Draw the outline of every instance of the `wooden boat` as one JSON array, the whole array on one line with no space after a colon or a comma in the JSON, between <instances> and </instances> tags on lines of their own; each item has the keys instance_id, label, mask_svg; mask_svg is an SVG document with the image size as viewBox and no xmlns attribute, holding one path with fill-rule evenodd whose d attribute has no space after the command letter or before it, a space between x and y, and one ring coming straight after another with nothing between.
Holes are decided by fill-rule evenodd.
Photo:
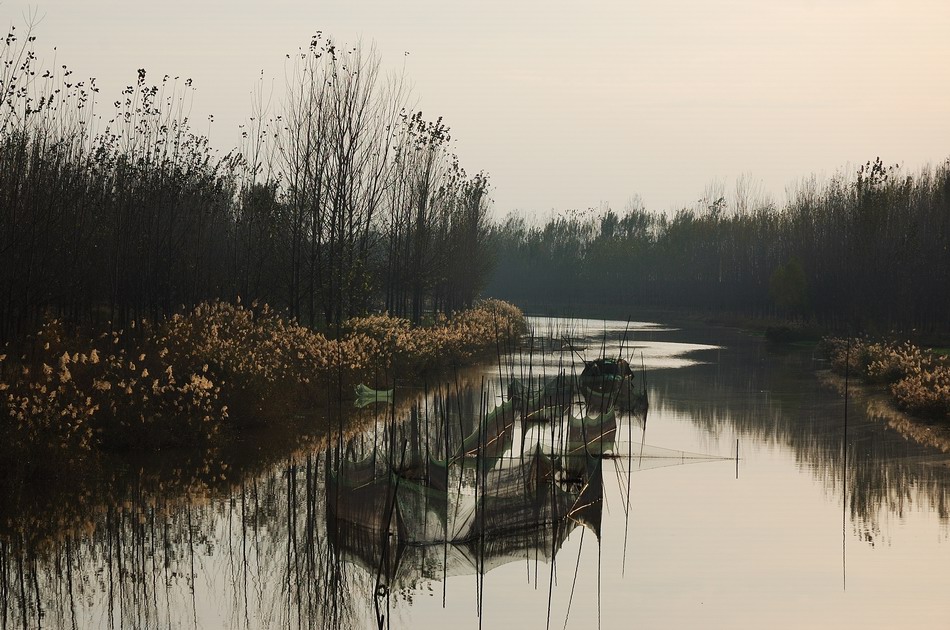
<instances>
[{"instance_id":1,"label":"wooden boat","mask_svg":"<svg viewBox=\"0 0 950 630\"><path fill-rule=\"evenodd\" d=\"M579 378L581 392L587 404L589 413L605 413L614 408L627 412L642 413L647 410L646 392L638 392L634 384L634 375L628 362L621 358L599 358L585 363L585 367Z\"/></svg>"},{"instance_id":2,"label":"wooden boat","mask_svg":"<svg viewBox=\"0 0 950 630\"><path fill-rule=\"evenodd\" d=\"M610 358L604 357L589 361L585 361L585 366L580 376L580 383L582 387L602 395L608 395L612 393L617 393L624 382L632 381L634 377L633 373L628 362L621 358Z\"/></svg>"}]
</instances>

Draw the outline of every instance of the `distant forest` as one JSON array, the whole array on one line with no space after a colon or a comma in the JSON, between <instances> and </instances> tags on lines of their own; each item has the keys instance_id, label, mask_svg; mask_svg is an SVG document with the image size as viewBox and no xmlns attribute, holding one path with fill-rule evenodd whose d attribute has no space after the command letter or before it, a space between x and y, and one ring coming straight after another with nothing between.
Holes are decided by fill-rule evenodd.
<instances>
[{"instance_id":1,"label":"distant forest","mask_svg":"<svg viewBox=\"0 0 950 630\"><path fill-rule=\"evenodd\" d=\"M191 81L167 76L153 83L144 68L114 103L100 104L95 79L79 80L69 68L40 68L31 33L18 34L14 27L0 45L0 341L17 338L35 330L44 317L56 317L103 326L163 315L207 299L263 300L312 326L329 327L352 315L380 309L418 321L426 312L455 310L471 304L483 287L490 269L487 181L485 174L467 175L451 151L448 126L410 109L404 77L383 75L375 51L340 47L319 35L288 61L289 86L269 110L263 94L243 130L243 146L221 157L188 117L193 90Z\"/></svg>"},{"instance_id":2,"label":"distant forest","mask_svg":"<svg viewBox=\"0 0 950 630\"><path fill-rule=\"evenodd\" d=\"M341 48L319 34L288 61L287 89L268 106L262 93L243 130L242 146L222 156L189 118L192 81L166 76L153 82L144 69L113 103L100 104L95 79L80 80L65 66L44 70L33 49L35 36L11 30L0 46L0 340L20 339L50 316L100 327L167 314L208 299L263 301L313 327L329 328L353 315L382 310L419 322L435 312L453 312L485 294L535 308L567 307L582 315L597 306L697 309L782 317L834 326L947 330L950 307L950 162L907 176L877 159L853 174L801 183L781 208L743 189L730 197L710 189L697 206L668 216L631 203L622 213L566 214L535 227L515 215L493 225L489 219L489 181L485 174L468 175L452 152L448 126L412 110L404 77L384 74L374 50Z\"/></svg>"},{"instance_id":3,"label":"distant forest","mask_svg":"<svg viewBox=\"0 0 950 630\"><path fill-rule=\"evenodd\" d=\"M515 215L493 228L492 239L498 265L487 289L492 295L530 306L572 308L576 313L597 306L676 308L794 319L840 328L887 330L891 328L946 331L950 322L950 161L912 175L900 175L900 170L877 159L850 173L822 182L813 177L798 185L783 208L740 190L728 200L721 190L707 193L696 209L684 209L671 216L646 210L634 202L621 215L611 211L586 216L575 213L553 218L541 226L531 226Z\"/></svg>"}]
</instances>

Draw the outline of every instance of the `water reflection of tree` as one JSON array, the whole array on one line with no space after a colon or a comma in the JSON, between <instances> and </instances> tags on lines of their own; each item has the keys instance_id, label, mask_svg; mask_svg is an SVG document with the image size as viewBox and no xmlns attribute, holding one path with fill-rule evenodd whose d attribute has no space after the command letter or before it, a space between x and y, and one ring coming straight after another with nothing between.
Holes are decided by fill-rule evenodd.
<instances>
[{"instance_id":1,"label":"water reflection of tree","mask_svg":"<svg viewBox=\"0 0 950 630\"><path fill-rule=\"evenodd\" d=\"M86 487L82 492L105 492L106 503L88 502L85 520L73 518L81 506L60 514L60 530L52 527L41 536L9 526L0 540L0 629L24 627L167 627L186 625L269 628L331 628L364 627L374 620L365 603L378 601L377 614L389 616L401 601L409 601L420 584L439 577L429 556L418 549L402 550L402 588L388 590L380 599L377 576L349 561L327 529L326 470L345 454L364 455L381 446L412 457L445 457L472 429L491 402L479 384L461 381L416 405L368 415L373 430L323 436L330 448L302 451L261 472L252 469L230 485L211 485L223 467L202 462L191 483L176 487L167 496L155 481L128 471L111 491L105 487L115 476ZM480 558L490 554L540 548L549 550L540 557L550 557L560 546L570 529L543 528L484 543ZM56 515L46 506L41 514ZM331 419L330 425L348 424Z\"/></svg>"},{"instance_id":2,"label":"water reflection of tree","mask_svg":"<svg viewBox=\"0 0 950 630\"><path fill-rule=\"evenodd\" d=\"M902 517L913 506L931 507L943 521L950 518L950 469L940 464L945 458L933 448L922 446L887 430L880 418L868 416L868 399L851 395L848 410L847 446L844 450L844 399L840 393L819 383L814 372L822 367L808 349L778 350L768 345L737 334L724 340L725 349L699 357L707 362L676 370L655 371L648 375L654 410L671 409L684 415L715 437L728 427L750 441L790 448L801 467L810 469L824 483L826 490L840 496L846 490L850 517L865 538L872 541L880 534L880 519L887 515Z\"/></svg>"},{"instance_id":3,"label":"water reflection of tree","mask_svg":"<svg viewBox=\"0 0 950 630\"><path fill-rule=\"evenodd\" d=\"M160 506L127 504L112 507L106 512L102 526L86 539L70 536L54 547L41 551L20 544L19 540L3 542L0 557L0 589L3 593L2 627L160 627L179 615L180 610L193 610L194 566L197 554L206 554L214 544L204 532L205 517L201 511L185 506L173 515L162 516Z\"/></svg>"}]
</instances>

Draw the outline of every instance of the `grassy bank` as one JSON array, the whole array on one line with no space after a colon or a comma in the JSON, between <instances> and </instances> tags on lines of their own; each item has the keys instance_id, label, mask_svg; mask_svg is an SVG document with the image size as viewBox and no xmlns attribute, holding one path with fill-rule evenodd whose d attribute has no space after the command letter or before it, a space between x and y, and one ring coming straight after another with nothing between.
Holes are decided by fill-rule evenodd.
<instances>
[{"instance_id":1,"label":"grassy bank","mask_svg":"<svg viewBox=\"0 0 950 630\"><path fill-rule=\"evenodd\" d=\"M849 374L871 384L877 384L887 387L899 408L915 416L950 424L950 359L945 355L921 348L909 342L875 341L865 338L848 339L826 338L822 343L832 362L832 369L839 374Z\"/></svg>"},{"instance_id":2,"label":"grassy bank","mask_svg":"<svg viewBox=\"0 0 950 630\"><path fill-rule=\"evenodd\" d=\"M0 440L8 446L0 455L0 469L15 469L28 475L39 469L79 463L98 453L129 450L152 451L182 445L212 444L223 430L271 422L302 408L313 408L331 395L348 394L357 382L391 386L397 374L401 382L421 377L425 372L470 363L493 354L525 330L521 311L507 303L489 300L449 318L439 317L428 326L412 327L407 320L381 315L350 319L332 336L316 332L268 308L221 302L201 304L191 311L154 322L139 320L122 329L90 336L87 331L71 330L58 321L50 321L13 356L0 355Z\"/></svg>"}]
</instances>

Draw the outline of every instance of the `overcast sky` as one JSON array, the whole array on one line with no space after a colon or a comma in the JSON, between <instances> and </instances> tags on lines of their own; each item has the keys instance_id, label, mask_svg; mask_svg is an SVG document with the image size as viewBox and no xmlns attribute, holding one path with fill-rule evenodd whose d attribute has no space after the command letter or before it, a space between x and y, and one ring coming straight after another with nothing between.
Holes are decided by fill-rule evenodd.
<instances>
[{"instance_id":1,"label":"overcast sky","mask_svg":"<svg viewBox=\"0 0 950 630\"><path fill-rule=\"evenodd\" d=\"M781 204L787 184L811 173L826 175L877 156L912 170L950 158L950 0L600 0L564 3L547 0L470 1L250 0L49 0L37 3L0 0L0 20L20 25L27 10L38 11L37 49L44 61L67 64L80 76L96 76L104 103L112 102L143 66L156 81L164 74L191 76L197 89L191 119L204 120L213 113L212 144L223 151L238 145L238 126L251 114L251 94L263 71L280 92L286 58L319 30L341 42L375 43L388 70L406 69L417 104L429 119L442 115L451 129L462 164L469 172L489 172L498 216L513 210L535 213L608 204L619 210L637 193L649 209L664 210L693 205L710 182L721 181L729 191L738 175L759 183Z\"/></svg>"}]
</instances>

